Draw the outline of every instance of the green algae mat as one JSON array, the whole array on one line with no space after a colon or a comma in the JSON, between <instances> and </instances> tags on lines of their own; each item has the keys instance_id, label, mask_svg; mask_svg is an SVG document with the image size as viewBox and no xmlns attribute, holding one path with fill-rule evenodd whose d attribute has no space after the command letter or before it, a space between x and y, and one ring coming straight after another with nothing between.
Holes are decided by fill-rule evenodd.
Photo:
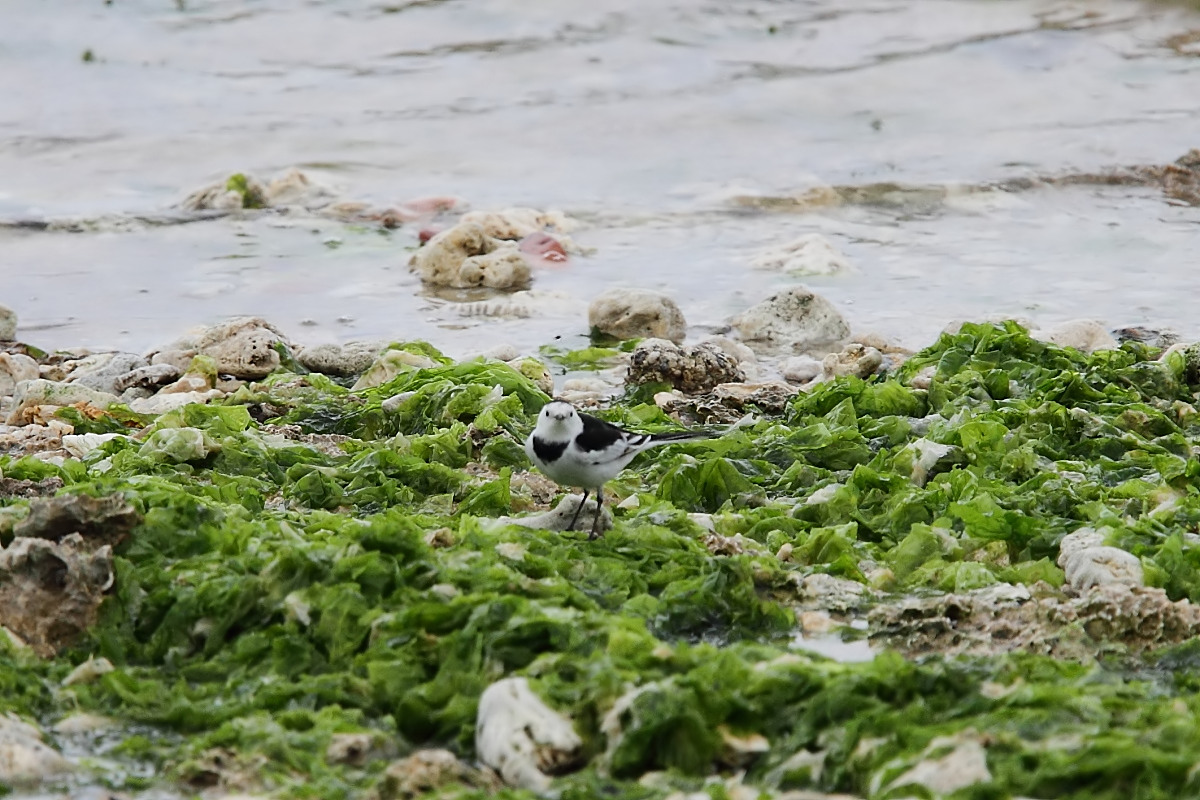
<instances>
[{"instance_id":1,"label":"green algae mat","mask_svg":"<svg viewBox=\"0 0 1200 800\"><path fill-rule=\"evenodd\" d=\"M407 371L381 387L354 392L321 374L276 374L215 406L189 405L63 464L0 457L0 475L13 482L62 481L61 494L124 499L128 526L111 540L114 579L87 630L46 658L0 636L0 709L50 731L58 721L87 712L115 721L96 734L74 780L132 793L155 787L187 795L212 787L293 797L353 797L374 790L389 763L423 748L445 748L472 765L480 695L499 679L521 675L548 706L570 717L584 744L553 785L563 798L657 798L679 791L719 797L772 797L794 789L875 798L1177 798L1200 795L1200 650L1186 621L1200 593L1197 378L1187 350L1167 357L1139 343L1088 355L1033 340L1012 324L965 326L878 379L837 379L796 397L783 415L760 414L719 438L644 455L609 488L626 501L605 537L522 528L499 518L538 509L521 446L546 395L504 363L453 363L422 345L438 366ZM1139 559L1147 588L1176 613L1176 624L1093 627L1071 617L1038 620L1046 629L1031 643L940 652L876 631L871 610L1023 586L1031 600L1065 608L1072 594L1056 561L1060 539L1083 526ZM830 614L831 637L871 637L874 659L842 664L796 646L806 578L815 573L862 585L861 599ZM650 432L676 429L642 387L601 415ZM0 541L9 546L36 499L0 498ZM130 431L131 419L115 411L95 419L75 414L76 432ZM346 759L330 748L343 734L365 734L366 750ZM430 788L430 796L484 796L490 791L467 782ZM107 659L114 669L63 683L88 658ZM942 615L941 632L971 621ZM526 790L505 788L501 797L534 797Z\"/></svg>"}]
</instances>

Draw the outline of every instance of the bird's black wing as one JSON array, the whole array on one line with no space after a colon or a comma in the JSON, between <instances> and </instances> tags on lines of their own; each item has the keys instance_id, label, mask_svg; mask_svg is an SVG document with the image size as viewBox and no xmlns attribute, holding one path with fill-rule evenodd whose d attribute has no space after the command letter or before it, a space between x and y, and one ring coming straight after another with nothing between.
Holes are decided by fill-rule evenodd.
<instances>
[{"instance_id":1,"label":"bird's black wing","mask_svg":"<svg viewBox=\"0 0 1200 800\"><path fill-rule=\"evenodd\" d=\"M583 424L583 430L576 438L575 443L583 452L614 451L614 457L636 450L643 444L650 439L649 435L630 433L608 422L581 412L577 412Z\"/></svg>"}]
</instances>

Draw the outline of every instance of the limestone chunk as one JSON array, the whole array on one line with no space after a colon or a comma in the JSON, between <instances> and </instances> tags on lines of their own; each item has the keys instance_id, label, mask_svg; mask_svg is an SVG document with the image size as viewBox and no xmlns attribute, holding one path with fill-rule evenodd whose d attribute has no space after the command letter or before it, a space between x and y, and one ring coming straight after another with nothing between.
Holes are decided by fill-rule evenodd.
<instances>
[{"instance_id":1,"label":"limestone chunk","mask_svg":"<svg viewBox=\"0 0 1200 800\"><path fill-rule=\"evenodd\" d=\"M663 293L646 289L616 288L604 292L595 298L589 306L588 315L589 326L605 334L621 339L643 338L650 337L669 340L677 344L683 341L686 334L686 321L680 309L672 299Z\"/></svg>"},{"instance_id":2,"label":"limestone chunk","mask_svg":"<svg viewBox=\"0 0 1200 800\"><path fill-rule=\"evenodd\" d=\"M578 758L582 742L569 719L549 708L530 688L525 678L515 677L500 680L486 688L479 700L475 745L480 761L498 771L507 785L530 790L544 796L551 794L551 775L570 765Z\"/></svg>"}]
</instances>

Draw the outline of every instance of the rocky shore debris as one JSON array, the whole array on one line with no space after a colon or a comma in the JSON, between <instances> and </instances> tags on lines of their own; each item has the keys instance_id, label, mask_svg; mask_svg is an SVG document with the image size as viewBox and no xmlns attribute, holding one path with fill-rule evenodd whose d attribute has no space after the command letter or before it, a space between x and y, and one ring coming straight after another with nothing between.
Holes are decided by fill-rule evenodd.
<instances>
[{"instance_id":1,"label":"rocky shore debris","mask_svg":"<svg viewBox=\"0 0 1200 800\"><path fill-rule=\"evenodd\" d=\"M500 679L484 690L479 700L475 739L476 752L481 762L497 771L508 786L527 789L543 796L552 796L551 775L560 774L574 766L579 758L582 742L570 720L547 706L531 689L526 678L515 677Z\"/></svg>"},{"instance_id":2,"label":"rocky shore debris","mask_svg":"<svg viewBox=\"0 0 1200 800\"><path fill-rule=\"evenodd\" d=\"M1092 585L1073 597L1064 594L1041 582L1030 587L1001 583L964 593L952 593L934 597L911 596L877 604L868 613L872 640L914 656L936 653L948 655L970 654L981 655L1023 651L1083 660L1093 657L1098 642L1116 642L1137 651L1185 641L1200 634L1200 608L1185 599L1171 601L1162 589L1113 582Z\"/></svg>"},{"instance_id":3,"label":"rocky shore debris","mask_svg":"<svg viewBox=\"0 0 1200 800\"><path fill-rule=\"evenodd\" d=\"M702 342L693 346L682 346L661 338L650 338L642 340L631 354L626 382L631 385L650 383L665 383L683 392L691 394L709 391L719 384L744 381L746 376L738 361L712 342Z\"/></svg>"},{"instance_id":4,"label":"rocky shore debris","mask_svg":"<svg viewBox=\"0 0 1200 800\"><path fill-rule=\"evenodd\" d=\"M0 624L21 639L39 656L52 657L63 648L72 645L80 635L95 623L103 596L114 582L112 548L108 544L96 548L77 533L70 533L58 541L39 538L16 538L0 552Z\"/></svg>"},{"instance_id":5,"label":"rocky shore debris","mask_svg":"<svg viewBox=\"0 0 1200 800\"><path fill-rule=\"evenodd\" d=\"M216 373L229 375L241 379L261 379L281 365L280 347L294 349L286 336L262 317L242 316L199 329L150 354L151 364L170 364L187 371L196 355L202 355L212 359Z\"/></svg>"},{"instance_id":6,"label":"rocky shore debris","mask_svg":"<svg viewBox=\"0 0 1200 800\"><path fill-rule=\"evenodd\" d=\"M677 344L682 343L686 334L686 321L679 307L669 296L657 291L631 288L615 288L603 292L592 301L588 310L588 322L590 327L602 333L622 340L649 337L668 340Z\"/></svg>"},{"instance_id":7,"label":"rocky shore debris","mask_svg":"<svg viewBox=\"0 0 1200 800\"><path fill-rule=\"evenodd\" d=\"M390 763L376 785L366 796L367 800L413 800L452 786L483 790L490 795L501 790L502 784L497 775L489 770L481 770L464 763L448 750L440 749L421 749L404 758Z\"/></svg>"},{"instance_id":8,"label":"rocky shore debris","mask_svg":"<svg viewBox=\"0 0 1200 800\"><path fill-rule=\"evenodd\" d=\"M798 285L783 290L734 317L731 323L745 341L757 349L798 352L821 348L830 349L851 337L849 325L831 302L803 286Z\"/></svg>"}]
</instances>

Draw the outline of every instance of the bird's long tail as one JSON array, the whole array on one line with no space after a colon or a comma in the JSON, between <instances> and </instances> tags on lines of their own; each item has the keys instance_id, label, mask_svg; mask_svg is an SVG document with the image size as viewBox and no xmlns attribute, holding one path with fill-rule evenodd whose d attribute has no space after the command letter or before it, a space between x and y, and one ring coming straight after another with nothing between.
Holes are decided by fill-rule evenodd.
<instances>
[{"instance_id":1,"label":"bird's long tail","mask_svg":"<svg viewBox=\"0 0 1200 800\"><path fill-rule=\"evenodd\" d=\"M714 438L717 434L704 431L687 431L680 432L657 434L650 435L649 441L645 446L652 446L707 439Z\"/></svg>"}]
</instances>

